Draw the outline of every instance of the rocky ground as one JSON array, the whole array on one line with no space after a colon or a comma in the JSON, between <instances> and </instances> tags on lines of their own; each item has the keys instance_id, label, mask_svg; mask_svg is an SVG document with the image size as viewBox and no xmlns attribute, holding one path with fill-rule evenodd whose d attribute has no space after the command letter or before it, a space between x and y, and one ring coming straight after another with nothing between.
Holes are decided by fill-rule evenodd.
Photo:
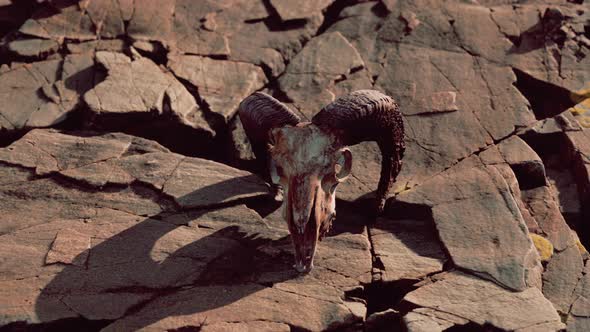
<instances>
[{"instance_id":1,"label":"rocky ground","mask_svg":"<svg viewBox=\"0 0 590 332\"><path fill-rule=\"evenodd\" d=\"M43 330L292 331L322 330L415 331L589 331L590 325L590 225L590 6L582 1L512 1L508 0L434 1L140 0L1 0L0 11L0 331ZM408 142L403 167L383 216L371 220L367 207L378 180L381 160L375 143L353 146L353 176L339 187L335 230L319 246L314 270L305 276L295 273L288 230L251 160L253 156L236 112L240 100L257 90L268 92L307 119L337 96L362 88L376 88L394 97L402 107Z\"/></svg>"}]
</instances>

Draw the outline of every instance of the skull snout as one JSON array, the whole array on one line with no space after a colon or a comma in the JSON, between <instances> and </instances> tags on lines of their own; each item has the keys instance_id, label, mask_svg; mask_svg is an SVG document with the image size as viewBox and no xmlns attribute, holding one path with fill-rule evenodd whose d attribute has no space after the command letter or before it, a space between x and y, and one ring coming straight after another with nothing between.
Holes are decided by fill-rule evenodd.
<instances>
[{"instance_id":1,"label":"skull snout","mask_svg":"<svg viewBox=\"0 0 590 332\"><path fill-rule=\"evenodd\" d=\"M287 216L289 228L294 246L295 262L294 267L299 273L309 272L313 267L313 260L318 239L318 223L316 211L316 198L319 185L308 179L304 179L303 181L293 180L289 189L289 198L287 202Z\"/></svg>"},{"instance_id":2,"label":"skull snout","mask_svg":"<svg viewBox=\"0 0 590 332\"><path fill-rule=\"evenodd\" d=\"M311 229L307 230L307 228L302 235L297 234L293 235L293 239L295 250L295 262L294 267L298 272L302 273L306 273L311 271L313 267L313 262L317 240L313 236L315 232Z\"/></svg>"}]
</instances>

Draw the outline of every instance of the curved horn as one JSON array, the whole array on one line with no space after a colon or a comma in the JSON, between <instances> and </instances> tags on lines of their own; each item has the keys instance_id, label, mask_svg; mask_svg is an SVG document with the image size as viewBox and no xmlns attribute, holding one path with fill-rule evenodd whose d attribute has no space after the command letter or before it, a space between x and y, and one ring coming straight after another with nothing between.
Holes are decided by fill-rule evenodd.
<instances>
[{"instance_id":1,"label":"curved horn","mask_svg":"<svg viewBox=\"0 0 590 332\"><path fill-rule=\"evenodd\" d=\"M272 129L288 125L295 125L300 122L300 118L281 102L270 96L261 92L256 92L243 100L239 106L239 116L248 138L252 146L253 151L263 171L268 168L268 148L269 134Z\"/></svg>"},{"instance_id":2,"label":"curved horn","mask_svg":"<svg viewBox=\"0 0 590 332\"><path fill-rule=\"evenodd\" d=\"M338 98L333 102L326 106L312 118L312 123L323 129L331 132L341 139L342 145L354 145L364 141L376 141L381 151L382 157L381 173L377 191L377 214L382 212L391 186L401 169L402 159L405 149L403 120L398 106L392 98L376 90L360 90Z\"/></svg>"}]
</instances>

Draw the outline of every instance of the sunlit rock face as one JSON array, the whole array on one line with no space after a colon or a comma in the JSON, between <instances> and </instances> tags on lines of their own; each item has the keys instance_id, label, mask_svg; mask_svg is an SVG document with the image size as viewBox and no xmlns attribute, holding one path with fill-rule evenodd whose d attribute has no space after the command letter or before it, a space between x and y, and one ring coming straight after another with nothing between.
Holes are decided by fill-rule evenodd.
<instances>
[{"instance_id":1,"label":"sunlit rock face","mask_svg":"<svg viewBox=\"0 0 590 332\"><path fill-rule=\"evenodd\" d=\"M507 1L326 1L238 0L208 1L168 0L0 1L0 326L10 329L143 330L200 329L204 331L381 330L442 331L451 328L529 331L590 330L590 269L588 259L590 204L590 46L588 5L579 1L529 1L517 4ZM369 204L380 177L381 157L376 143L366 142L349 148L354 158L350 175L333 194L318 197L327 215L335 211L338 217L313 254L314 269L302 275L292 267L296 251L282 207L268 193L267 170L258 168L236 111L241 100L256 91L266 92L292 108L305 121L335 98L360 89L376 89L394 98L403 112L406 137L405 161L381 217L370 217ZM335 161L317 154L331 146L321 137L309 135L304 143L289 142L305 165L324 166ZM304 170L286 155L276 159L294 174ZM301 178L300 183L322 183L323 173ZM313 131L312 126L290 130Z\"/></svg>"}]
</instances>

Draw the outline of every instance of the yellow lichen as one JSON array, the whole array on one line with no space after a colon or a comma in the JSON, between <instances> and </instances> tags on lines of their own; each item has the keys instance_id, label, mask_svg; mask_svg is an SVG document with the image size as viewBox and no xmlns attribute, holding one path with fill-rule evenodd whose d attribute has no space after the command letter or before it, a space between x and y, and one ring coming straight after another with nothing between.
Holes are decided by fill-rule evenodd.
<instances>
[{"instance_id":1,"label":"yellow lichen","mask_svg":"<svg viewBox=\"0 0 590 332\"><path fill-rule=\"evenodd\" d=\"M541 261L548 261L552 256L554 250L553 246L550 241L539 235L535 234L530 234L531 239L537 250L541 259Z\"/></svg>"},{"instance_id":2,"label":"yellow lichen","mask_svg":"<svg viewBox=\"0 0 590 332\"><path fill-rule=\"evenodd\" d=\"M585 87L579 90L570 93L570 98L576 105L568 109L576 118L580 125L586 128L590 128L590 85L588 82Z\"/></svg>"},{"instance_id":3,"label":"yellow lichen","mask_svg":"<svg viewBox=\"0 0 590 332\"><path fill-rule=\"evenodd\" d=\"M576 246L577 246L580 253L582 255L588 254L588 252L582 243L578 240L576 242Z\"/></svg>"}]
</instances>

